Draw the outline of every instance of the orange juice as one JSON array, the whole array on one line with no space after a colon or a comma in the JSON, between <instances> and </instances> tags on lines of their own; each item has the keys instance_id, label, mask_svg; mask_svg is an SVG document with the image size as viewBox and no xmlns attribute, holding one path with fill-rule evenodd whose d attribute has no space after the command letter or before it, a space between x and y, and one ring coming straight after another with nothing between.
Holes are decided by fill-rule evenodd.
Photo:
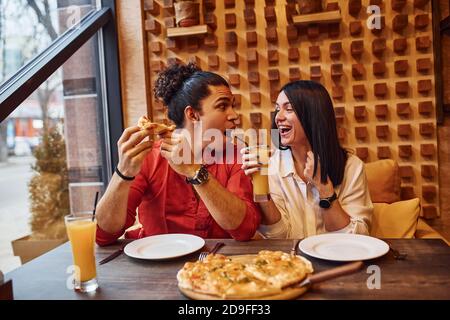
<instances>
[{"instance_id":1,"label":"orange juice","mask_svg":"<svg viewBox=\"0 0 450 320\"><path fill-rule=\"evenodd\" d=\"M68 222L67 227L67 231L70 242L71 242L74 264L80 268L80 281L84 282L92 279L96 277L96 271L94 250L94 246L96 229L96 221L84 220Z\"/></svg>"},{"instance_id":2,"label":"orange juice","mask_svg":"<svg viewBox=\"0 0 450 320\"><path fill-rule=\"evenodd\" d=\"M264 145L256 146L259 162L263 164L260 171L257 172L252 175L253 193L255 202L264 202L269 200L269 196L270 190L269 192L268 171L268 165L270 153L269 147Z\"/></svg>"}]
</instances>

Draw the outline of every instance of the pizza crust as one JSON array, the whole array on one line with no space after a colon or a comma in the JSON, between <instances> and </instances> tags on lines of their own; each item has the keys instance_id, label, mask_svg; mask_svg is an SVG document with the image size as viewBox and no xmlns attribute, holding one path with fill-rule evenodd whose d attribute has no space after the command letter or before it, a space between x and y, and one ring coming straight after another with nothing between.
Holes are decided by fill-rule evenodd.
<instances>
[{"instance_id":1,"label":"pizza crust","mask_svg":"<svg viewBox=\"0 0 450 320\"><path fill-rule=\"evenodd\" d=\"M147 116L141 116L138 121L138 127L142 130L150 130L155 134L160 134L167 131L174 131L176 127L177 126L173 125L168 126L164 124L160 123L151 122L148 118Z\"/></svg>"}]
</instances>

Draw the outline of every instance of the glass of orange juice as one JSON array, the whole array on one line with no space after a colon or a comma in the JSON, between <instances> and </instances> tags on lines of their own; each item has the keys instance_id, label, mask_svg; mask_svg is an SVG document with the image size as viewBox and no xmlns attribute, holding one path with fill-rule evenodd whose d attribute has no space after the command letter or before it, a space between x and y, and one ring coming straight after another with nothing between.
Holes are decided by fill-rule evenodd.
<instances>
[{"instance_id":1,"label":"glass of orange juice","mask_svg":"<svg viewBox=\"0 0 450 320\"><path fill-rule=\"evenodd\" d=\"M258 160L262 165L261 169L253 174L252 175L253 192L254 202L265 202L269 200L270 196L268 177L268 165L270 154L270 147L266 145L257 145L259 146L250 147L250 150L253 149L252 152L256 152L258 156Z\"/></svg>"},{"instance_id":2,"label":"glass of orange juice","mask_svg":"<svg viewBox=\"0 0 450 320\"><path fill-rule=\"evenodd\" d=\"M82 292L89 292L94 291L98 288L98 284L96 276L95 248L96 226L96 220L94 219L92 214L79 213L66 216L65 221L68 237L72 248L73 262L75 267L74 288Z\"/></svg>"}]
</instances>

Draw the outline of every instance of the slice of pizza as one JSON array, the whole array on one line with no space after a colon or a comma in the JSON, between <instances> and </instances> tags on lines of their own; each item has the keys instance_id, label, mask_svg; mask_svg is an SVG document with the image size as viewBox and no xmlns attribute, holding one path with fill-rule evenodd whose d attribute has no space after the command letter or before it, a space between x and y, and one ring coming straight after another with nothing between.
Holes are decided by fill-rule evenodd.
<instances>
[{"instance_id":1,"label":"slice of pizza","mask_svg":"<svg viewBox=\"0 0 450 320\"><path fill-rule=\"evenodd\" d=\"M142 130L150 130L155 134L160 134L167 131L171 131L175 130L176 126L174 125L167 126L167 125L160 123L151 122L148 118L147 116L141 116L138 121L138 127Z\"/></svg>"},{"instance_id":2,"label":"slice of pizza","mask_svg":"<svg viewBox=\"0 0 450 320\"><path fill-rule=\"evenodd\" d=\"M246 269L245 265L238 261L228 259L223 266L213 271L209 276L209 281L212 285L217 287L222 293L221 297L225 299L253 299L271 295L281 292L280 288L277 288L267 283L256 278L250 273Z\"/></svg>"},{"instance_id":3,"label":"slice of pizza","mask_svg":"<svg viewBox=\"0 0 450 320\"><path fill-rule=\"evenodd\" d=\"M312 264L307 260L299 256L292 255L281 251L272 251L264 250L259 252L257 256L253 259L251 263L246 264L246 270L256 278L278 288L284 288L300 282L309 274L313 272Z\"/></svg>"},{"instance_id":4,"label":"slice of pizza","mask_svg":"<svg viewBox=\"0 0 450 320\"><path fill-rule=\"evenodd\" d=\"M187 262L177 274L178 283L179 287L190 290L195 292L207 294L219 297L223 297L224 291L224 287L229 286L228 281L217 276L218 271L232 260L220 254L215 255L208 255L203 261Z\"/></svg>"},{"instance_id":5,"label":"slice of pizza","mask_svg":"<svg viewBox=\"0 0 450 320\"><path fill-rule=\"evenodd\" d=\"M245 265L219 254L214 255L209 255L203 261L191 262L186 263L183 268L177 274L178 283L180 287L186 289L199 293L215 296L224 299L252 299L279 293L281 290L254 277L246 271Z\"/></svg>"}]
</instances>

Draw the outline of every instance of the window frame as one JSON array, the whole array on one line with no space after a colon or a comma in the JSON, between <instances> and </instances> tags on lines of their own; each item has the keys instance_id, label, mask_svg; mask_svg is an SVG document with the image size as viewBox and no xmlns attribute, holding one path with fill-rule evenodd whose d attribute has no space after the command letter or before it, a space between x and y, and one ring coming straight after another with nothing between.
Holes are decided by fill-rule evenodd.
<instances>
[{"instance_id":1,"label":"window frame","mask_svg":"<svg viewBox=\"0 0 450 320\"><path fill-rule=\"evenodd\" d=\"M102 161L102 176L105 187L109 182L114 169L118 162L118 149L116 144L123 130L123 121L118 42L118 37L116 25L116 0L97 0L95 9L82 18L79 24L67 30L43 51L23 66L0 86L0 123L4 120L43 83L88 41L97 35L96 50L97 67L96 88L98 97L97 110L99 117L99 128L101 137Z\"/></svg>"}]
</instances>

